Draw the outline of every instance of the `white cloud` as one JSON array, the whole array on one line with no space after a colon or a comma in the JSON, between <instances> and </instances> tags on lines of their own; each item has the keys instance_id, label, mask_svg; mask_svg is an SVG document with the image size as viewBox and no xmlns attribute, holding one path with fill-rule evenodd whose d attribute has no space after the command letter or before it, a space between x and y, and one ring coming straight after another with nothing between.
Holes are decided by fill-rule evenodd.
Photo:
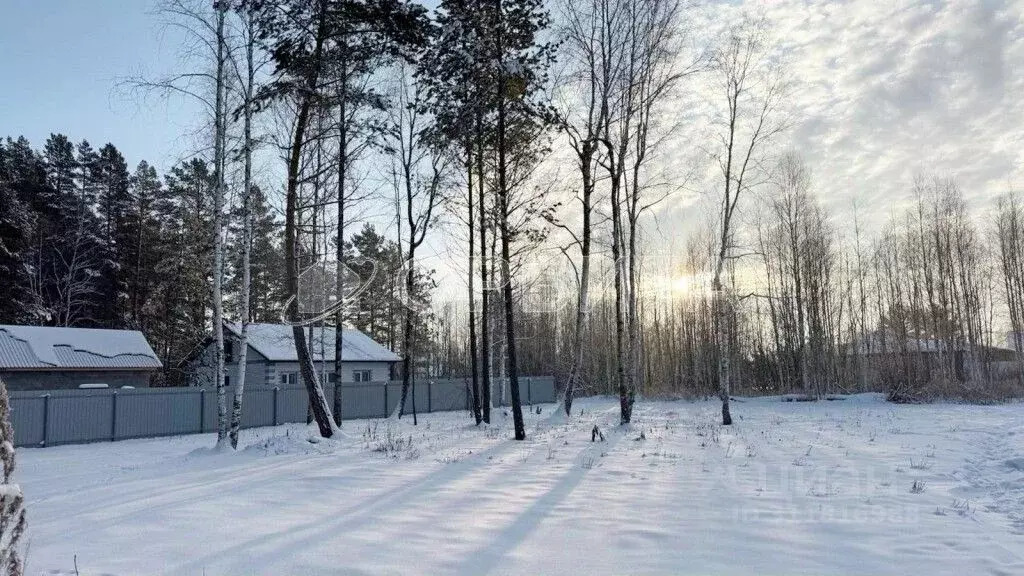
<instances>
[{"instance_id":1,"label":"white cloud","mask_svg":"<svg viewBox=\"0 0 1024 576\"><path fill-rule=\"evenodd\" d=\"M798 85L791 102L797 115L793 128L774 148L793 148L803 155L814 172L816 188L823 201L840 217L851 208L855 199L874 224L878 224L909 199L913 175L922 173L956 177L977 215L989 209L991 199L1011 189L1024 190L1024 0L933 1L929 0L846 0L777 0L773 1L704 5L700 19L703 24L719 24L744 10L762 12L772 24L773 34ZM707 132L696 128L669 154L679 157ZM690 220L681 202L677 211L670 208L666 216ZM690 104L712 96L701 89Z\"/></svg>"}]
</instances>

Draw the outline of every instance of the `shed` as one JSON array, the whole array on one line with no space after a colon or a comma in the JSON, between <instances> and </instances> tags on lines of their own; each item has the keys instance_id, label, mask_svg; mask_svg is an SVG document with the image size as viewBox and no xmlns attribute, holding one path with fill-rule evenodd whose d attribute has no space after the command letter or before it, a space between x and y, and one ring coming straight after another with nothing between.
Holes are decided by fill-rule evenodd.
<instances>
[{"instance_id":1,"label":"shed","mask_svg":"<svg viewBox=\"0 0 1024 576\"><path fill-rule=\"evenodd\" d=\"M0 325L0 377L10 390L30 390L71 389L83 387L148 387L152 376L163 366L140 331L80 328L8 325Z\"/></svg>"}]
</instances>

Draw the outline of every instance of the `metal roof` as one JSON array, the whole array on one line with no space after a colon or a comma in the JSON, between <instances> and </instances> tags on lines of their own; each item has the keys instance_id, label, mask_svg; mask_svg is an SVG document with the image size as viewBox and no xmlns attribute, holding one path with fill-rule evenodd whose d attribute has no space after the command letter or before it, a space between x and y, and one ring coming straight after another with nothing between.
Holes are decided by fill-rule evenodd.
<instances>
[{"instance_id":1,"label":"metal roof","mask_svg":"<svg viewBox=\"0 0 1024 576\"><path fill-rule=\"evenodd\" d=\"M29 326L0 325L0 370L81 369L159 369L162 365L141 332L121 330Z\"/></svg>"},{"instance_id":2,"label":"metal roof","mask_svg":"<svg viewBox=\"0 0 1024 576\"><path fill-rule=\"evenodd\" d=\"M293 335L293 327L285 324L260 324L254 323L249 325L248 344L254 349L270 361L291 362L297 361ZM400 357L359 330L345 328L343 332L342 360L346 362L400 362ZM334 345L335 331L333 327L316 327L313 332L313 347L310 351L316 361L332 362L335 358ZM226 328L237 335L240 334L241 326L233 323L225 323ZM308 326L304 331L308 342L309 332Z\"/></svg>"}]
</instances>

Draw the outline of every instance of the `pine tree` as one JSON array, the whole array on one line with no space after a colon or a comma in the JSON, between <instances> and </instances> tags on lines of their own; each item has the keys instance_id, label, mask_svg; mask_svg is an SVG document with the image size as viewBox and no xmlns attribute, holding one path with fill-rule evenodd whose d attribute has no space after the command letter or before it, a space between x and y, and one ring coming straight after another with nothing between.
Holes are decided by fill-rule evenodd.
<instances>
[{"instance_id":1,"label":"pine tree","mask_svg":"<svg viewBox=\"0 0 1024 576\"><path fill-rule=\"evenodd\" d=\"M32 238L32 233L36 219L28 204L20 197L26 193L23 174L15 172L16 167L2 141L0 141L0 292L5 295L0 301L0 323L30 322L33 317L32 297L30 286L28 260ZM43 190L40 163L36 160L34 189Z\"/></svg>"},{"instance_id":2,"label":"pine tree","mask_svg":"<svg viewBox=\"0 0 1024 576\"><path fill-rule=\"evenodd\" d=\"M103 256L100 271L97 320L103 326L117 328L127 325L129 297L125 274L131 267L129 249L132 239L127 221L130 213L129 176L127 165L122 155L113 144L107 143L99 152L96 158L94 177Z\"/></svg>"},{"instance_id":3,"label":"pine tree","mask_svg":"<svg viewBox=\"0 0 1024 576\"><path fill-rule=\"evenodd\" d=\"M10 419L10 410L6 385L0 379L0 459L3 469L3 478L0 487L0 576L22 576L24 567L19 552L20 540L27 526L23 495L19 485L12 482L15 465L14 434Z\"/></svg>"},{"instance_id":4,"label":"pine tree","mask_svg":"<svg viewBox=\"0 0 1024 576\"><path fill-rule=\"evenodd\" d=\"M164 256L164 246L159 221L156 216L156 206L162 191L162 185L155 169L146 162L141 160L130 180L129 200L122 233L122 270L127 298L128 325L144 331L158 319L153 317L148 305L159 281L156 271L157 265Z\"/></svg>"}]
</instances>

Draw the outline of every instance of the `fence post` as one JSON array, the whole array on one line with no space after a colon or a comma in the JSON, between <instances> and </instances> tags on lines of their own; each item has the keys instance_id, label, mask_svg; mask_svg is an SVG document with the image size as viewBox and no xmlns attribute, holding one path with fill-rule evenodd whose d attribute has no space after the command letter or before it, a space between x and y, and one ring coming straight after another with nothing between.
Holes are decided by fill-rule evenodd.
<instances>
[{"instance_id":1,"label":"fence post","mask_svg":"<svg viewBox=\"0 0 1024 576\"><path fill-rule=\"evenodd\" d=\"M44 401L43 420L43 429L41 445L43 447L47 446L48 434L49 408L50 398L50 394L44 394L43 397Z\"/></svg>"},{"instance_id":2,"label":"fence post","mask_svg":"<svg viewBox=\"0 0 1024 576\"><path fill-rule=\"evenodd\" d=\"M428 413L432 412L432 380L427 380L428 396Z\"/></svg>"},{"instance_id":3,"label":"fence post","mask_svg":"<svg viewBox=\"0 0 1024 576\"><path fill-rule=\"evenodd\" d=\"M273 389L273 425L276 426L279 424L278 409L278 401L279 387L275 386Z\"/></svg>"},{"instance_id":4,"label":"fence post","mask_svg":"<svg viewBox=\"0 0 1024 576\"><path fill-rule=\"evenodd\" d=\"M111 441L115 441L116 439L117 406L117 402L118 394L116 389L111 396L112 400L111 425Z\"/></svg>"},{"instance_id":5,"label":"fence post","mask_svg":"<svg viewBox=\"0 0 1024 576\"><path fill-rule=\"evenodd\" d=\"M200 387L199 392L200 405L199 410L199 433L203 433L205 425L205 389Z\"/></svg>"}]
</instances>

